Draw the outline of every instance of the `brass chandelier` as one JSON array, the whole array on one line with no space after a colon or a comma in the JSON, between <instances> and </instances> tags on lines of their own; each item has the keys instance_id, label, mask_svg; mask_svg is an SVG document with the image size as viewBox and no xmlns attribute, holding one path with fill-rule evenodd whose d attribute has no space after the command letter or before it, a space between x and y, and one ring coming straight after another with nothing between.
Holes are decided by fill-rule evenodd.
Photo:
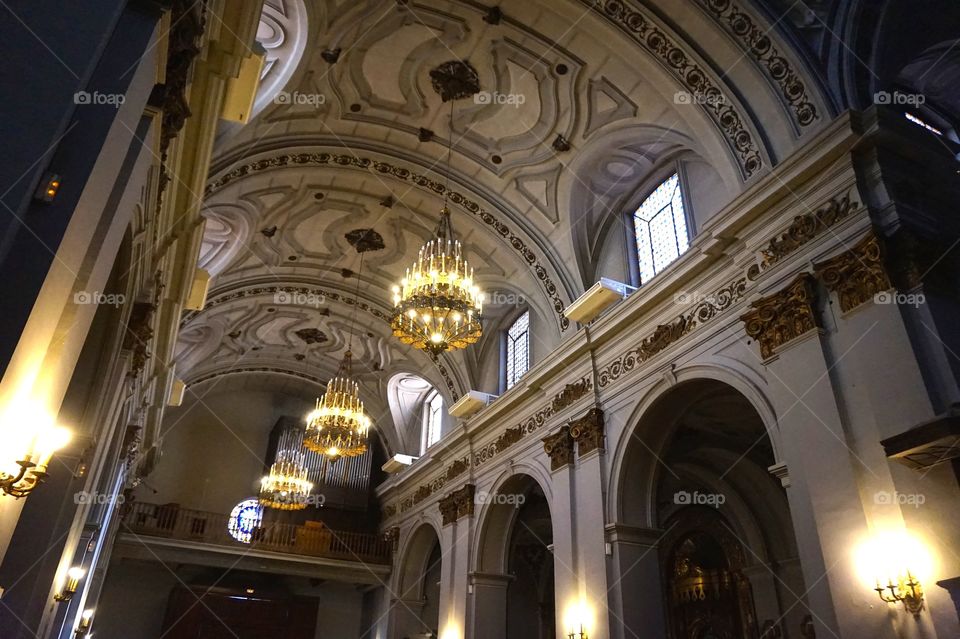
<instances>
[{"instance_id":1,"label":"brass chandelier","mask_svg":"<svg viewBox=\"0 0 960 639\"><path fill-rule=\"evenodd\" d=\"M433 87L441 95L443 102L450 102L450 142L447 155L447 186L444 190L444 200L439 222L434 235L420 250L416 261L393 291L394 313L391 319L392 333L404 343L429 352L435 356L447 350L464 348L478 341L482 334L481 315L484 296L475 282L473 271L464 257L461 243L454 238L448 206L450 163L453 141L453 100L471 96L480 91L477 73L469 63L452 60L431 71Z\"/></svg>"},{"instance_id":2,"label":"brass chandelier","mask_svg":"<svg viewBox=\"0 0 960 639\"><path fill-rule=\"evenodd\" d=\"M278 454L277 459L271 467L269 474L261 479L261 483L259 495L259 503L266 507L282 510L300 510L306 508L313 485L307 478L308 470L303 461L302 456L290 451L284 451Z\"/></svg>"},{"instance_id":3,"label":"brass chandelier","mask_svg":"<svg viewBox=\"0 0 960 639\"><path fill-rule=\"evenodd\" d=\"M352 376L352 338L359 298L360 275L362 271L364 253L358 247L361 256L357 279L353 313L350 325L350 335L346 352L335 376L328 383L326 393L317 400L316 408L307 416L307 425L302 444L307 448L325 456L332 463L343 457L361 456L367 449L367 437L372 421L365 411L359 392L359 386Z\"/></svg>"}]
</instances>

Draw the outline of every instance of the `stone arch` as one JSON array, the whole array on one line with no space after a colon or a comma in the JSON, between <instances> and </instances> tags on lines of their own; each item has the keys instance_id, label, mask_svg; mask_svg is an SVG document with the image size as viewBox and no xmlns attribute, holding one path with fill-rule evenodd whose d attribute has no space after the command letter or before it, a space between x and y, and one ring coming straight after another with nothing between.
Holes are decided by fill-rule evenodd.
<instances>
[{"instance_id":1,"label":"stone arch","mask_svg":"<svg viewBox=\"0 0 960 639\"><path fill-rule=\"evenodd\" d=\"M439 602L431 600L439 595L439 587L429 582L442 571L443 553L439 526L434 520L419 520L402 540L397 555L400 559L396 565L395 588L390 597L397 601L391 608L391 636L400 637L422 635L428 632L435 632L439 624Z\"/></svg>"}]
</instances>

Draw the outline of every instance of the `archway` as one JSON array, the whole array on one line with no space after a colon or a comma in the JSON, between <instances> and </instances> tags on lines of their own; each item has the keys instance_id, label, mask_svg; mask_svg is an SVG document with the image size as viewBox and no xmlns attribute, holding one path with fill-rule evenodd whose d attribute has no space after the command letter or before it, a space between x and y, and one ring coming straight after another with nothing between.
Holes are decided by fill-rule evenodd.
<instances>
[{"instance_id":1,"label":"archway","mask_svg":"<svg viewBox=\"0 0 960 639\"><path fill-rule=\"evenodd\" d=\"M474 637L500 636L551 639L556 636L554 566L552 554L553 532L549 503L540 484L528 475L513 475L492 493L478 493L478 500L487 505L482 521L477 569L471 576L474 589Z\"/></svg>"},{"instance_id":2,"label":"archway","mask_svg":"<svg viewBox=\"0 0 960 639\"><path fill-rule=\"evenodd\" d=\"M808 609L802 595L805 591L785 489L773 473L777 471L775 448L760 413L743 394L728 384L713 379L695 379L679 384L662 394L642 415L620 462L618 521L642 542L644 551L632 556L621 546L614 555L622 580L617 583L626 625L632 630L649 629L650 617L663 626L662 634L673 639L744 638L760 636L798 638ZM632 559L640 564L628 574ZM658 600L651 597L652 592L662 593Z\"/></svg>"},{"instance_id":3,"label":"archway","mask_svg":"<svg viewBox=\"0 0 960 639\"><path fill-rule=\"evenodd\" d=\"M439 538L435 529L430 524L423 524L412 533L407 543L398 569L397 588L392 594L391 609L391 638L396 639L418 639L437 636L439 625L439 608L442 553Z\"/></svg>"}]
</instances>

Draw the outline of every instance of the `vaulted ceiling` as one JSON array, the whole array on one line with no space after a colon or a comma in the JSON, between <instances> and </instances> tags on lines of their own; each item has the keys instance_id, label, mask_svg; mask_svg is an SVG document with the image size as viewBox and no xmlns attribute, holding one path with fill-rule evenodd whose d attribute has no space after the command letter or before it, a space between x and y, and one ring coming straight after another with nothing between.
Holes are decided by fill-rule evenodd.
<instances>
[{"instance_id":1,"label":"vaulted ceiling","mask_svg":"<svg viewBox=\"0 0 960 639\"><path fill-rule=\"evenodd\" d=\"M267 0L258 37L268 54L254 119L245 126L225 126L219 136L205 202L206 231L198 264L213 276L207 307L183 319L177 369L188 384L211 383L225 375L284 375L299 393L312 394L333 373L348 344L351 322L356 318L352 350L360 364L364 398L379 421L389 425L388 382L398 374L422 376L440 389L449 402L469 388L496 391L498 345L495 331L525 306L533 313L535 357L552 349L570 328L562 310L600 275L604 239L612 221L661 168L683 157L700 167L699 215L709 217L830 120L830 107L802 62L761 13L733 0L619 2L594 0L504 0L496 10L473 0ZM432 233L447 190L453 206L453 224L482 287L497 298L484 309L485 339L466 351L442 355L436 361L399 343L389 334L390 289ZM444 104L431 87L429 71L450 60L467 60L480 74L481 98ZM376 249L364 253L359 288L357 238L372 242ZM394 451L402 438L395 432L384 436ZM453 145L449 171L445 148Z\"/></svg>"}]
</instances>

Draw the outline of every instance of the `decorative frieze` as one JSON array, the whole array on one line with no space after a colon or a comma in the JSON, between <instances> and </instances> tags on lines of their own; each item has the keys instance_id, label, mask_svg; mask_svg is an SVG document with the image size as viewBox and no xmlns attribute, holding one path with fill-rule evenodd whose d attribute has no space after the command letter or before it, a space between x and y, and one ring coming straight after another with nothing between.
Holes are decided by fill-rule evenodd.
<instances>
[{"instance_id":1,"label":"decorative frieze","mask_svg":"<svg viewBox=\"0 0 960 639\"><path fill-rule=\"evenodd\" d=\"M827 288L837 294L842 312L848 312L874 299L877 294L891 289L892 285L884 264L883 245L875 233L871 232L851 249L832 258L814 265L816 276L823 281Z\"/></svg>"},{"instance_id":2,"label":"decorative frieze","mask_svg":"<svg viewBox=\"0 0 960 639\"><path fill-rule=\"evenodd\" d=\"M544 445L544 449L551 461L551 470L555 471L574 462L574 441L570 431L570 426L564 425L557 432L542 439Z\"/></svg>"},{"instance_id":3,"label":"decorative frieze","mask_svg":"<svg viewBox=\"0 0 960 639\"><path fill-rule=\"evenodd\" d=\"M603 411L597 407L593 407L581 418L570 422L570 436L577 444L577 454L581 457L595 450L605 451L605 439Z\"/></svg>"},{"instance_id":4,"label":"decorative frieze","mask_svg":"<svg viewBox=\"0 0 960 639\"><path fill-rule=\"evenodd\" d=\"M400 530L399 526L395 526L385 529L383 537L386 542L390 543L393 551L396 552L398 549Z\"/></svg>"},{"instance_id":5,"label":"decorative frieze","mask_svg":"<svg viewBox=\"0 0 960 639\"><path fill-rule=\"evenodd\" d=\"M761 260L748 269L747 278L754 282L762 273L787 257L804 245L822 234L828 229L846 218L859 207L858 203L851 201L849 195L845 194L826 203L815 211L796 217L788 228L770 240L768 244L761 252Z\"/></svg>"},{"instance_id":6,"label":"decorative frieze","mask_svg":"<svg viewBox=\"0 0 960 639\"><path fill-rule=\"evenodd\" d=\"M769 35L770 29L760 27L745 10L732 0L698 0L699 4L740 44L741 48L757 62L760 68L778 88L783 99L792 109L794 121L802 127L812 124L818 117L817 110L808 97L806 88L798 73L786 58L782 56Z\"/></svg>"},{"instance_id":7,"label":"decorative frieze","mask_svg":"<svg viewBox=\"0 0 960 639\"><path fill-rule=\"evenodd\" d=\"M572 404L579 399L583 397L592 390L592 383L590 379L585 377L575 383L567 384L564 388L553 400L551 406L553 413L556 413Z\"/></svg>"},{"instance_id":8,"label":"decorative frieze","mask_svg":"<svg viewBox=\"0 0 960 639\"><path fill-rule=\"evenodd\" d=\"M772 357L781 346L811 331L818 329L818 322L814 307L815 296L814 287L814 278L809 273L803 273L783 290L753 303L751 311L741 316L748 335L760 343L761 355L765 360Z\"/></svg>"}]
</instances>

